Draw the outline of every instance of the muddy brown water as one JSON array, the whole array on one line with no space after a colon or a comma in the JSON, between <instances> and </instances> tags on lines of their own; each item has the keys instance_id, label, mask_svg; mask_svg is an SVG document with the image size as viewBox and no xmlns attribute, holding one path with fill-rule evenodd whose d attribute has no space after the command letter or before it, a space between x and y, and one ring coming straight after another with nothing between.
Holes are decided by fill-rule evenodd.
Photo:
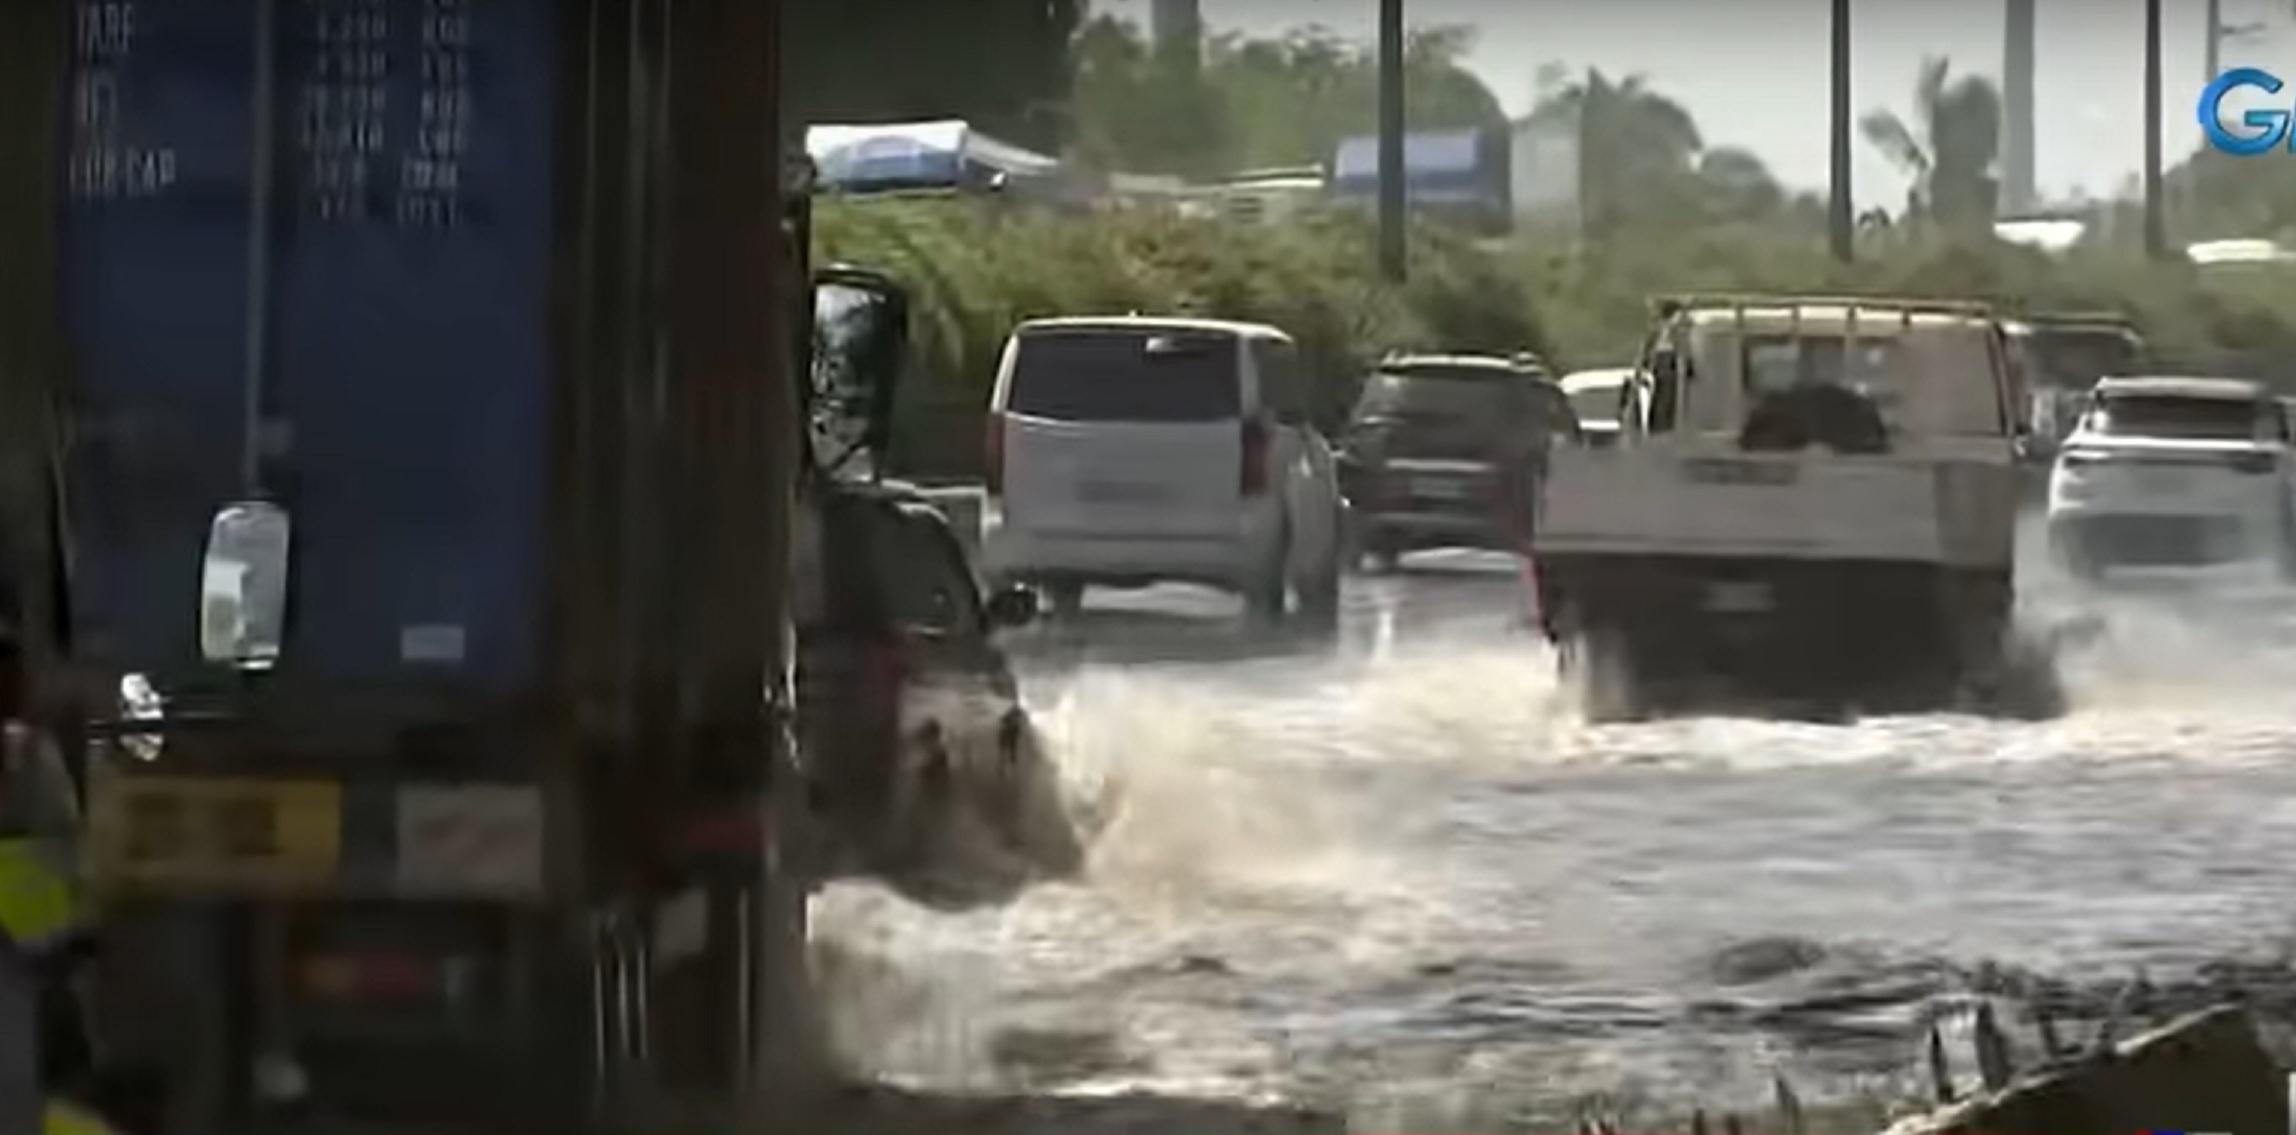
<instances>
[{"instance_id":1,"label":"muddy brown water","mask_svg":"<svg viewBox=\"0 0 2296 1135\"><path fill-rule=\"evenodd\" d=\"M2066 712L2042 722L1938 714L1823 725L1721 715L1611 728L1585 726L1544 649L1518 626L1519 590L1503 561L1439 558L1396 577L1351 582L1346 629L1335 649L1274 645L1226 629L1221 601L1166 593L1115 597L1076 627L1028 632L1019 643L1029 700L1043 716L1080 806L1101 826L1087 879L1037 889L1003 910L935 915L861 884L825 893L815 910L841 1046L863 1071L918 1089L1080 1095L1149 1092L1332 1108L1358 1130L1558 1130L1593 1095L1654 1121L1698 1107L1758 1112L1783 1074L1815 1112L1878 1115L1921 1094L1924 1027L1981 995L1994 998L2028 1059L2039 1005L2076 1041L2119 999L2139 1015L2244 995L2272 1022L2296 1019L2296 596L2242 580L2081 593L2037 568L2019 583L2028 622L2081 629L2059 649Z\"/></svg>"}]
</instances>

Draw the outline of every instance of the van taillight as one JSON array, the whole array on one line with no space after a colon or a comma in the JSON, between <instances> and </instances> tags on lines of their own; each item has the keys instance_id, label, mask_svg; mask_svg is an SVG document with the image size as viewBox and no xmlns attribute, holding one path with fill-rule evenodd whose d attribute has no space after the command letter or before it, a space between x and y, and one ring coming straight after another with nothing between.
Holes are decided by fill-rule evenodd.
<instances>
[{"instance_id":1,"label":"van taillight","mask_svg":"<svg viewBox=\"0 0 2296 1135\"><path fill-rule=\"evenodd\" d=\"M1003 474L1005 442L1005 418L1002 413L990 412L986 420L984 459L984 478L988 494L1001 495Z\"/></svg>"},{"instance_id":2,"label":"van taillight","mask_svg":"<svg viewBox=\"0 0 2296 1135\"><path fill-rule=\"evenodd\" d=\"M1267 479L1268 436L1265 424L1255 418L1243 422L1241 428L1240 490L1246 496L1255 495L1265 490Z\"/></svg>"},{"instance_id":3,"label":"van taillight","mask_svg":"<svg viewBox=\"0 0 2296 1135\"><path fill-rule=\"evenodd\" d=\"M862 661L864 685L870 697L897 705L908 677L906 645L898 636L872 641L866 646Z\"/></svg>"}]
</instances>

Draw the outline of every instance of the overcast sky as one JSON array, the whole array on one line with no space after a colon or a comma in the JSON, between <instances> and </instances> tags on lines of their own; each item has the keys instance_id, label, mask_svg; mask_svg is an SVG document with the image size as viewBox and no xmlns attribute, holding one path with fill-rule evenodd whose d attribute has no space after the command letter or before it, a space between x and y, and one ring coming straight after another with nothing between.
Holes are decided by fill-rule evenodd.
<instances>
[{"instance_id":1,"label":"overcast sky","mask_svg":"<svg viewBox=\"0 0 2296 1135\"><path fill-rule=\"evenodd\" d=\"M1692 110L1709 144L1748 147L1792 187L1820 189L1828 179L1827 105L1830 0L1404 0L1411 25L1468 25L1478 33L1468 64L1513 114L1528 109L1540 65L1552 61L1613 75L1634 74ZM2037 176L2043 194L2110 196L2142 167L2142 0L2037 0ZM2003 16L2001 0L1852 0L1854 110L1886 106L1910 114L1913 86L1924 55L1947 54L1955 71L2000 76ZM2170 165L2202 144L2193 109L2204 77L2203 0L2164 0L2164 142ZM1312 24L1367 43L1375 32L1377 0L1200 0L1208 31L1264 35ZM2270 31L2253 43L2227 42L2223 65L2256 64L2296 79L2296 0L2221 0L2226 23L2268 22ZM1860 138L1856 143L1856 194L1861 205L1901 206L1906 179ZM1093 10L1146 22L1150 0L1089 0ZM2296 154L2254 159L2296 161Z\"/></svg>"}]
</instances>

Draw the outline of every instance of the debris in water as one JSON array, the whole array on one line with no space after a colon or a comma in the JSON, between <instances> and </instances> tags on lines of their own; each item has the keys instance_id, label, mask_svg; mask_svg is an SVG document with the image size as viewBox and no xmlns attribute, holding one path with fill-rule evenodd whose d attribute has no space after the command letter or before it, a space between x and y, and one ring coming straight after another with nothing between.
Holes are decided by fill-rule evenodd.
<instances>
[{"instance_id":1,"label":"debris in water","mask_svg":"<svg viewBox=\"0 0 2296 1135\"><path fill-rule=\"evenodd\" d=\"M1955 1102L1956 1096L1951 1079L1943 1037L1937 1024L1933 1022L1930 1027L1928 1041L1929 1066L1935 1095L1940 1104L1949 1104Z\"/></svg>"},{"instance_id":2,"label":"debris in water","mask_svg":"<svg viewBox=\"0 0 2296 1135\"><path fill-rule=\"evenodd\" d=\"M1826 952L1819 944L1806 939L1788 936L1775 936L1748 940L1730 945L1717 952L1708 964L1716 982L1727 986L1749 984L1812 968L1825 958Z\"/></svg>"},{"instance_id":3,"label":"debris in water","mask_svg":"<svg viewBox=\"0 0 2296 1135\"><path fill-rule=\"evenodd\" d=\"M1782 1128L1786 1135L1805 1135L1802 1107L1799 1100L1788 1082L1781 1073L1774 1077L1774 1087Z\"/></svg>"},{"instance_id":4,"label":"debris in water","mask_svg":"<svg viewBox=\"0 0 2296 1135\"><path fill-rule=\"evenodd\" d=\"M1987 1091L1996 1091L2006 1086L2014 1074L2007 1039L1999 1027L1990 1001L1978 1005L1974 1033L1976 1056L1981 1082Z\"/></svg>"},{"instance_id":5,"label":"debris in water","mask_svg":"<svg viewBox=\"0 0 2296 1135\"><path fill-rule=\"evenodd\" d=\"M2039 1034L2046 1058L2052 1061L2059 1059L2066 1055L2066 1048L2057 1030L2055 1022L2045 1001L2036 1001L2032 1009L2034 1023Z\"/></svg>"},{"instance_id":6,"label":"debris in water","mask_svg":"<svg viewBox=\"0 0 2296 1135\"><path fill-rule=\"evenodd\" d=\"M1232 975L1234 971L1231 965L1221 958L1213 955L1199 954L1189 954L1180 959L1176 967L1179 972L1185 974L1201 974Z\"/></svg>"}]
</instances>

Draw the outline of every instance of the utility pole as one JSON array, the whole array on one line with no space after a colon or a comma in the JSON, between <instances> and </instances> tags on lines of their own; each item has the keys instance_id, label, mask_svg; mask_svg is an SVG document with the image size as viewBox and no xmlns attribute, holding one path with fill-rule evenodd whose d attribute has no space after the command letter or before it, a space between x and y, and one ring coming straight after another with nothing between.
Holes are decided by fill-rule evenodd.
<instances>
[{"instance_id":1,"label":"utility pole","mask_svg":"<svg viewBox=\"0 0 2296 1135\"><path fill-rule=\"evenodd\" d=\"M2004 80L2005 128L2005 204L2012 215L2031 211L2037 204L2035 156L2035 0L2006 0Z\"/></svg>"},{"instance_id":2,"label":"utility pole","mask_svg":"<svg viewBox=\"0 0 2296 1135\"><path fill-rule=\"evenodd\" d=\"M1854 258L1854 208L1852 200L1850 12L1849 0L1832 0L1831 154L1830 213L1830 235L1833 256L1845 264Z\"/></svg>"},{"instance_id":3,"label":"utility pole","mask_svg":"<svg viewBox=\"0 0 2296 1135\"><path fill-rule=\"evenodd\" d=\"M2168 252L2163 194L2162 161L2161 14L2161 0L2145 0L2144 127L2145 131L2144 200L2144 235L2146 254L2153 259L2166 259Z\"/></svg>"},{"instance_id":4,"label":"utility pole","mask_svg":"<svg viewBox=\"0 0 2296 1135\"><path fill-rule=\"evenodd\" d=\"M1388 281L1401 283L1407 275L1405 164L1404 45L1403 0L1380 0L1379 59L1379 251L1381 272Z\"/></svg>"},{"instance_id":5,"label":"utility pole","mask_svg":"<svg viewBox=\"0 0 2296 1135\"><path fill-rule=\"evenodd\" d=\"M2225 30L2222 20L2221 0L2206 0L2205 8L2204 45L2204 75L2202 80L2204 84L2211 82L2220 74L2220 52Z\"/></svg>"},{"instance_id":6,"label":"utility pole","mask_svg":"<svg viewBox=\"0 0 2296 1135\"><path fill-rule=\"evenodd\" d=\"M2203 83L2213 82L2222 72L2222 48L2226 42L2250 42L2268 30L2268 25L2261 22L2251 22L2235 25L2224 24L2221 0L2206 0Z\"/></svg>"}]
</instances>

